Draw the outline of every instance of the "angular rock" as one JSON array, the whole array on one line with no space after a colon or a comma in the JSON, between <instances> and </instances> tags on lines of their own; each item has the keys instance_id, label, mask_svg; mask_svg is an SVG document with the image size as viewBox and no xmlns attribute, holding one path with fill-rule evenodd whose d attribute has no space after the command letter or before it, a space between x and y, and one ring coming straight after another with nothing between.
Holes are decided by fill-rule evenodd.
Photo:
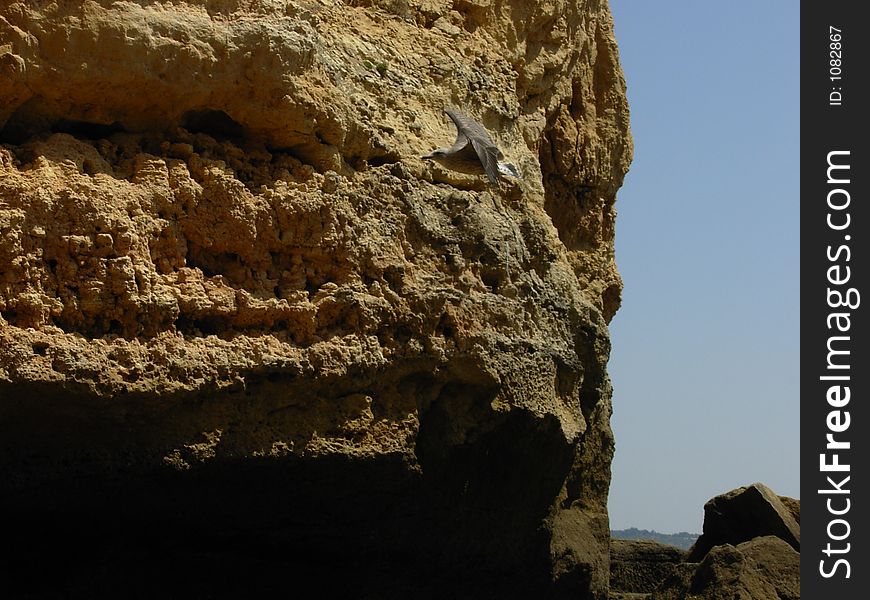
<instances>
[{"instance_id":1,"label":"angular rock","mask_svg":"<svg viewBox=\"0 0 870 600\"><path fill-rule=\"evenodd\" d=\"M619 540L613 539L611 543L610 587L612 592L635 593L651 593L664 581L673 574L675 567L684 560L686 553L680 549L653 541L641 540Z\"/></svg>"},{"instance_id":2,"label":"angular rock","mask_svg":"<svg viewBox=\"0 0 870 600\"><path fill-rule=\"evenodd\" d=\"M603 597L607 591L609 546L606 508L612 452L607 322L619 306L621 282L613 261L614 200L632 155L625 93L607 4L543 0L528 2L312 2L104 1L0 4L0 506L18 520L3 536L18 552L0 576L29 594L127 596L132 581L141 597L236 595L314 583L323 596L414 597ZM481 179L431 169L417 158L454 135L440 108L454 103L481 121L524 175L522 181L491 189Z\"/></svg>"},{"instance_id":3,"label":"angular rock","mask_svg":"<svg viewBox=\"0 0 870 600\"><path fill-rule=\"evenodd\" d=\"M691 562L699 562L712 547L723 544L735 545L760 536L773 535L781 538L797 551L800 552L800 527L791 512L769 488L760 483L756 483L749 486L736 489L716 497L707 502L704 507L704 517L703 532L689 553L687 560Z\"/></svg>"},{"instance_id":4,"label":"angular rock","mask_svg":"<svg viewBox=\"0 0 870 600\"><path fill-rule=\"evenodd\" d=\"M706 555L700 564L685 563L651 595L652 600L731 600L738 598L745 600L798 600L800 596L800 554L778 536L761 536L735 546L728 544L715 546Z\"/></svg>"}]
</instances>

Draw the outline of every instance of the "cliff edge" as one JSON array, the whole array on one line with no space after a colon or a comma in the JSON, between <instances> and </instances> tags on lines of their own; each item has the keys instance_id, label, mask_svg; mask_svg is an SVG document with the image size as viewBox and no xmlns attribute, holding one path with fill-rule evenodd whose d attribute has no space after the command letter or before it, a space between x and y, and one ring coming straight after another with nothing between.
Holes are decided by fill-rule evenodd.
<instances>
[{"instance_id":1,"label":"cliff edge","mask_svg":"<svg viewBox=\"0 0 870 600\"><path fill-rule=\"evenodd\" d=\"M0 501L17 519L8 537L19 550L4 574L28 591L114 593L133 582L144 598L172 587L184 597L254 594L316 582L324 593L350 593L355 597L606 597L609 566L607 500L612 452L608 322L619 306L621 283L613 261L614 199L632 156L627 106L609 9L605 1L401 0L191 0L187 2L90 0L78 2L0 4ZM454 140L443 106L457 107L482 122L524 177L496 186L422 162L418 156ZM53 578L33 578L52 564Z\"/></svg>"}]
</instances>

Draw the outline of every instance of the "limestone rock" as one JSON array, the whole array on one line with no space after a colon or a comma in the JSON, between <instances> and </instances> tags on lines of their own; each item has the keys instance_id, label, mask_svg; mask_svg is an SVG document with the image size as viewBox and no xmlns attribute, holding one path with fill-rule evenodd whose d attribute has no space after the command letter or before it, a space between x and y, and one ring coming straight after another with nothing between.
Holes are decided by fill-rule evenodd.
<instances>
[{"instance_id":1,"label":"limestone rock","mask_svg":"<svg viewBox=\"0 0 870 600\"><path fill-rule=\"evenodd\" d=\"M800 525L800 501L801 500L785 496L778 496L779 499L794 519L797 524Z\"/></svg>"},{"instance_id":2,"label":"limestone rock","mask_svg":"<svg viewBox=\"0 0 870 600\"><path fill-rule=\"evenodd\" d=\"M799 553L800 547L800 527L791 512L769 488L759 482L749 486L736 489L716 497L707 502L704 507L705 514L702 534L689 552L688 561L699 562L712 547L723 544L735 545L759 536L773 535L781 538Z\"/></svg>"},{"instance_id":3,"label":"limestone rock","mask_svg":"<svg viewBox=\"0 0 870 600\"><path fill-rule=\"evenodd\" d=\"M640 594L653 592L660 584L672 575L677 565L683 562L687 553L674 547L648 540L615 540L611 541L610 587L612 594L616 592Z\"/></svg>"},{"instance_id":4,"label":"limestone rock","mask_svg":"<svg viewBox=\"0 0 870 600\"><path fill-rule=\"evenodd\" d=\"M736 598L748 600L796 600L800 598L800 554L778 536L761 536L734 546L729 544L719 545L710 550L700 564L685 563L651 595L652 600L730 600Z\"/></svg>"},{"instance_id":5,"label":"limestone rock","mask_svg":"<svg viewBox=\"0 0 870 600\"><path fill-rule=\"evenodd\" d=\"M499 597L606 596L608 561L607 495L612 451L607 322L619 306L621 283L613 261L614 200L632 155L624 87L607 3L563 0L458 2L373 0L125 2L0 3L0 502L20 518L6 540L21 550L8 570L30 584L47 563L62 566L45 595L99 589L119 597L130 581L142 582L136 594L158 598L166 588L152 572L210 588L171 588L179 595L251 594L253 586L318 581L321 591L365 597L451 596L481 588ZM485 124L524 180L499 188L427 166L417 157L452 137L442 106L458 106Z\"/></svg>"}]
</instances>

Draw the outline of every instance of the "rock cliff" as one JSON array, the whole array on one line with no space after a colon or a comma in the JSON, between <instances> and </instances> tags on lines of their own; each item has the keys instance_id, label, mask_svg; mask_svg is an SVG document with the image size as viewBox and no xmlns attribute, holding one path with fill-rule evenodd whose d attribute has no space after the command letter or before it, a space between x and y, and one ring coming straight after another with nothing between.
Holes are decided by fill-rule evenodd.
<instances>
[{"instance_id":1,"label":"rock cliff","mask_svg":"<svg viewBox=\"0 0 870 600\"><path fill-rule=\"evenodd\" d=\"M314 582L323 590L360 598L409 597L606 597L609 563L606 503L612 452L607 323L619 306L621 283L613 262L614 199L632 156L624 85L606 1L516 0L192 0L82 1L0 4L0 498L19 518L9 535L20 551L4 568L23 589L112 595L132 582L146 598L170 586L187 598L264 593ZM455 136L443 107L453 105L483 122L524 178L496 186L422 162L418 157ZM55 577L34 579L49 564Z\"/></svg>"}]
</instances>

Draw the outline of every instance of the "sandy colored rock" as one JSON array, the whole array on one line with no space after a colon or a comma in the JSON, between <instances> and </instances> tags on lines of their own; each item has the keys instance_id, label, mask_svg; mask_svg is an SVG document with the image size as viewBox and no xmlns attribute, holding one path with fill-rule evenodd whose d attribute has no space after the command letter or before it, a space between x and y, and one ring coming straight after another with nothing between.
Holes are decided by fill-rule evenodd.
<instances>
[{"instance_id":1,"label":"sandy colored rock","mask_svg":"<svg viewBox=\"0 0 870 600\"><path fill-rule=\"evenodd\" d=\"M613 539L611 543L610 584L611 594L617 592L639 594L647 594L652 592L664 581L672 575L677 565L685 560L686 552L674 547L649 540L625 540Z\"/></svg>"},{"instance_id":2,"label":"sandy colored rock","mask_svg":"<svg viewBox=\"0 0 870 600\"><path fill-rule=\"evenodd\" d=\"M283 577L317 580L343 594L334 565L341 565L356 597L407 597L409 589L447 596L476 587L523 597L606 596L609 542L606 507L612 452L607 323L619 306L621 283L613 261L614 200L632 155L624 87L607 3L546 0L518 4L492 1L128 2L96 1L0 4L0 482L0 498L22 518L11 538L21 545L19 573L38 562L67 561L54 593L146 579L141 594L158 595L163 582L141 577L138 568L233 590L232 572L264 586ZM418 158L453 135L443 106L458 106L485 125L524 180L492 189L482 179L431 168ZM37 545L36 522L58 537L55 546ZM227 580L202 576L217 565Z\"/></svg>"},{"instance_id":3,"label":"sandy colored rock","mask_svg":"<svg viewBox=\"0 0 870 600\"><path fill-rule=\"evenodd\" d=\"M794 519L797 524L800 525L800 501L801 500L785 496L778 496L779 499Z\"/></svg>"},{"instance_id":4,"label":"sandy colored rock","mask_svg":"<svg viewBox=\"0 0 870 600\"><path fill-rule=\"evenodd\" d=\"M690 551L687 560L691 562L700 562L710 548L723 544L737 544L761 536L776 535L792 546L796 551L800 552L800 526L789 509L771 489L760 483L755 483L749 486L739 488L715 497L705 504L703 532Z\"/></svg>"},{"instance_id":5,"label":"sandy colored rock","mask_svg":"<svg viewBox=\"0 0 870 600\"><path fill-rule=\"evenodd\" d=\"M736 598L751 600L768 600L772 599L795 600L800 599L800 554L778 536L762 536L734 546L729 544L717 546L710 550L700 564L686 563L656 591L651 596L652 600L730 600Z\"/></svg>"}]
</instances>

